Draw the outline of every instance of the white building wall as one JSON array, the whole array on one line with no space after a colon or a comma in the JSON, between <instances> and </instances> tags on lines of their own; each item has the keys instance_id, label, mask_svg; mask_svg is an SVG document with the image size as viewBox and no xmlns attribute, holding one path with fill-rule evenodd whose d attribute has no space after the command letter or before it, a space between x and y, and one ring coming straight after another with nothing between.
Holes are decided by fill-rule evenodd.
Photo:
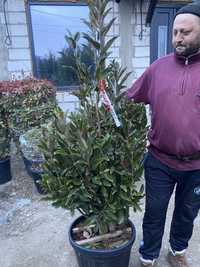
<instances>
[{"instance_id":1,"label":"white building wall","mask_svg":"<svg viewBox=\"0 0 200 267\"><path fill-rule=\"evenodd\" d=\"M11 45L4 44L8 54L7 62L7 75L8 79L19 78L23 78L21 77L29 75L32 73L31 54L28 33L27 19L25 9L25 4L23 0L10 0L6 2L6 13L8 25L8 30L10 34L11 40ZM6 30L5 19L4 13L2 9L1 12L1 19L4 30Z\"/></svg>"},{"instance_id":2,"label":"white building wall","mask_svg":"<svg viewBox=\"0 0 200 267\"><path fill-rule=\"evenodd\" d=\"M5 29L2 23L1 18L0 16L0 63L1 61L0 66L0 80L4 80L8 79L7 60L8 62L8 51L4 44L5 40Z\"/></svg>"},{"instance_id":3,"label":"white building wall","mask_svg":"<svg viewBox=\"0 0 200 267\"><path fill-rule=\"evenodd\" d=\"M72 95L68 92L63 92L59 91L61 92L57 92L56 98L59 105L61 109L65 112L72 112L76 110L79 106L78 98L77 97Z\"/></svg>"},{"instance_id":4,"label":"white building wall","mask_svg":"<svg viewBox=\"0 0 200 267\"><path fill-rule=\"evenodd\" d=\"M142 27L141 24L141 17L140 4L139 2L135 3L135 7L134 5L133 10L131 21L133 32L133 40L132 38L133 46L133 52L132 65L134 73L133 79L133 83L138 77L140 77L147 67L149 66L150 62L150 27L146 27L145 24L146 17L147 13L148 3L147 1L144 1L142 8Z\"/></svg>"},{"instance_id":5,"label":"white building wall","mask_svg":"<svg viewBox=\"0 0 200 267\"><path fill-rule=\"evenodd\" d=\"M118 37L115 41L111 47L111 54L108 59L108 61L110 61L114 59L118 61L121 65L120 50L121 43L120 34L120 22L119 5L114 1L110 1L108 5L109 8L113 8L112 9L107 17L107 21L110 21L110 19L115 18L116 18L114 23L107 35L107 40L115 36L119 36Z\"/></svg>"}]
</instances>

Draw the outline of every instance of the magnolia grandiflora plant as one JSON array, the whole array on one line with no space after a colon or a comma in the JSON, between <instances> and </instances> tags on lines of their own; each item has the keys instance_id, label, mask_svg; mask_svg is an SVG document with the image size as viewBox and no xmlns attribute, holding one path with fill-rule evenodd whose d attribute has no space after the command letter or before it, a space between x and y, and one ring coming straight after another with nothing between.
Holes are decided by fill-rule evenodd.
<instances>
[{"instance_id":1,"label":"magnolia grandiflora plant","mask_svg":"<svg viewBox=\"0 0 200 267\"><path fill-rule=\"evenodd\" d=\"M44 189L49 192L48 199L52 200L54 205L68 209L72 212L78 210L84 215L86 224L94 224L96 233L105 233L119 225L127 223L130 206L136 211L140 208L140 201L143 196L143 187L139 188L138 183L142 174L142 167L140 163L145 148L146 138L146 125L145 110L143 106L128 102L120 93L129 74L114 61L108 62L109 51L116 37L107 40L106 36L112 26L114 19L106 23L108 14L110 10L107 6L109 0L94 0L88 2L90 14L89 21L84 21L90 31L82 36L87 42L87 48L92 50L94 57L93 72L92 67L87 67L80 59L81 48L78 44L80 34L65 36L68 43L73 49L76 62L77 73L80 83L80 91L73 93L79 98L80 107L77 111L68 115L66 120L63 113L58 109L55 113L51 129L44 131L44 136L41 146L45 158L43 182ZM102 104L99 89L99 83L104 79L106 86L106 92L110 99L120 122L122 127L116 127L110 112L106 110Z\"/></svg>"}]
</instances>

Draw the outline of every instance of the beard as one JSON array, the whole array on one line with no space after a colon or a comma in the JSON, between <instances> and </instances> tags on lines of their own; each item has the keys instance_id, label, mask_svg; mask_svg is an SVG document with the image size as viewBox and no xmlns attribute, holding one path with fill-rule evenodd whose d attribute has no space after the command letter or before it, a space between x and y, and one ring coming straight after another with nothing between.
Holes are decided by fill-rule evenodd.
<instances>
[{"instance_id":1,"label":"beard","mask_svg":"<svg viewBox=\"0 0 200 267\"><path fill-rule=\"evenodd\" d=\"M176 55L180 56L184 56L187 57L196 53L200 50L200 43L196 44L198 43L194 44L186 45L176 45L175 50Z\"/></svg>"}]
</instances>

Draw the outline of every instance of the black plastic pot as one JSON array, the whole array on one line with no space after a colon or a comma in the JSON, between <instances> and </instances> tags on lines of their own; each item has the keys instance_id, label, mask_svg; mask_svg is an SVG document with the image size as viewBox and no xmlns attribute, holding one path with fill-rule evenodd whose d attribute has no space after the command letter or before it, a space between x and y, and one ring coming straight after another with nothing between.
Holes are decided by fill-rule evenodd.
<instances>
[{"instance_id":1,"label":"black plastic pot","mask_svg":"<svg viewBox=\"0 0 200 267\"><path fill-rule=\"evenodd\" d=\"M23 155L22 153L22 158L27 172L30 176L30 169L32 165L32 162L25 157Z\"/></svg>"},{"instance_id":2,"label":"black plastic pot","mask_svg":"<svg viewBox=\"0 0 200 267\"><path fill-rule=\"evenodd\" d=\"M136 233L135 228L132 222L129 220L130 227L132 228L132 234L131 238L128 242L128 243L119 248L113 249L104 250L102 249L96 249L96 250L83 247L79 245L73 240L72 235L72 229L79 223L84 220L84 216L81 216L73 222L70 228L69 233L69 239L70 243L74 249L75 251L79 267L128 267L129 265L130 254L132 246L135 240Z\"/></svg>"},{"instance_id":3,"label":"black plastic pot","mask_svg":"<svg viewBox=\"0 0 200 267\"><path fill-rule=\"evenodd\" d=\"M44 194L46 193L44 189L42 187L40 183L42 179L42 176L43 172L38 170L35 170L31 168L29 170L29 174L32 178L34 181L35 187L36 185L37 190L40 194Z\"/></svg>"},{"instance_id":4,"label":"black plastic pot","mask_svg":"<svg viewBox=\"0 0 200 267\"><path fill-rule=\"evenodd\" d=\"M12 179L10 165L10 158L6 158L8 159L0 160L0 184L3 184L8 182Z\"/></svg>"},{"instance_id":5,"label":"black plastic pot","mask_svg":"<svg viewBox=\"0 0 200 267\"><path fill-rule=\"evenodd\" d=\"M22 156L25 166L26 170L29 175L33 180L38 192L41 194L45 194L46 193L42 187L40 183L40 180L41 182L43 172L39 170L36 170L32 168L33 163L32 161L28 159L22 154Z\"/></svg>"}]
</instances>

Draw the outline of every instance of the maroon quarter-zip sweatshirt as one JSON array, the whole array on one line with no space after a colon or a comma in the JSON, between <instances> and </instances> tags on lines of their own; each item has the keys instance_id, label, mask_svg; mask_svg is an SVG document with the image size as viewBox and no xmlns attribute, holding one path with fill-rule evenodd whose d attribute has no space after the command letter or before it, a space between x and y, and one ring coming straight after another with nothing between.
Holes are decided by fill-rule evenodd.
<instances>
[{"instance_id":1,"label":"maroon quarter-zip sweatshirt","mask_svg":"<svg viewBox=\"0 0 200 267\"><path fill-rule=\"evenodd\" d=\"M178 170L191 170L200 169L200 159L190 160L186 161L178 160L170 155L183 156L200 155L200 53L187 58L178 57L174 54L170 54L154 62L132 86L127 92L127 97L137 103L142 102L146 104L150 104L152 112L151 123L151 127L148 136L150 144L148 148L151 153L162 162L169 166Z\"/></svg>"}]
</instances>

